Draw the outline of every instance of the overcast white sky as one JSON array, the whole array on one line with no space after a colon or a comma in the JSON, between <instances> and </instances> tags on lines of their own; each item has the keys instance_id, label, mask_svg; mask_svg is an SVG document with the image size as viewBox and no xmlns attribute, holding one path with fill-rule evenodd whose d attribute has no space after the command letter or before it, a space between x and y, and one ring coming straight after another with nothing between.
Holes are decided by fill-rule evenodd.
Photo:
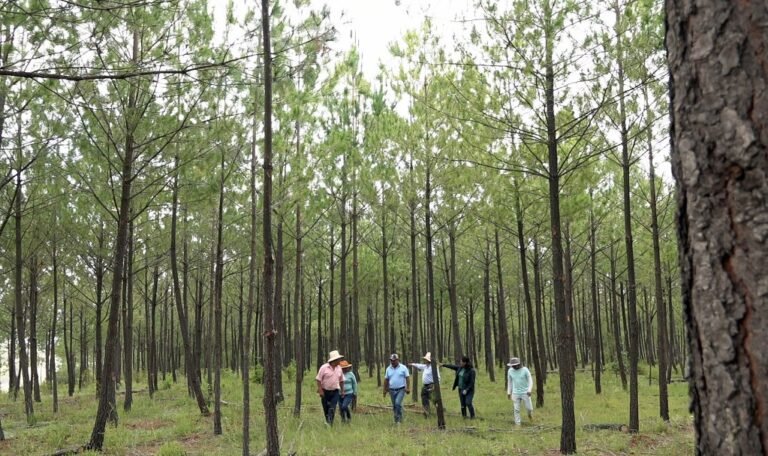
<instances>
[{"instance_id":1,"label":"overcast white sky","mask_svg":"<svg viewBox=\"0 0 768 456\"><path fill-rule=\"evenodd\" d=\"M472 8L470 0L312 0L315 5L327 4L332 12L333 23L339 30L338 45L347 48L356 38L363 57L363 70L367 78L372 79L376 76L379 61L386 62L390 61L388 48L389 44L399 40L406 31L419 28L426 17L430 17L435 25L434 29L440 33L445 42L450 44L451 35L462 27L455 21L468 15Z\"/></svg>"}]
</instances>

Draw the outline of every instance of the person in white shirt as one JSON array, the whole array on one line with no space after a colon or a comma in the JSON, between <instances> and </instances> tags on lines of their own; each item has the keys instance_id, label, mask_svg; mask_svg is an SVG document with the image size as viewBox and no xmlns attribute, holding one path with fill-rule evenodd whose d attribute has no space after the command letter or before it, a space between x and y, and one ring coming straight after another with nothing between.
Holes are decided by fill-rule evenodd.
<instances>
[{"instance_id":1,"label":"person in white shirt","mask_svg":"<svg viewBox=\"0 0 768 456\"><path fill-rule=\"evenodd\" d=\"M422 378L421 401L425 418L431 414L430 404L433 400L432 395L434 388L434 384L431 360L431 353L427 352L423 357L426 362L425 364L419 363L409 363L408 365L422 372ZM438 383L440 380L440 374L438 369Z\"/></svg>"},{"instance_id":2,"label":"person in white shirt","mask_svg":"<svg viewBox=\"0 0 768 456\"><path fill-rule=\"evenodd\" d=\"M531 399L531 395L533 382L531 374L528 368L521 365L519 358L513 357L507 365L509 368L507 375L508 382L507 389L508 398L514 402L514 419L517 426L521 426L520 406L522 402L526 407L529 419L533 420L533 409Z\"/></svg>"}]
</instances>

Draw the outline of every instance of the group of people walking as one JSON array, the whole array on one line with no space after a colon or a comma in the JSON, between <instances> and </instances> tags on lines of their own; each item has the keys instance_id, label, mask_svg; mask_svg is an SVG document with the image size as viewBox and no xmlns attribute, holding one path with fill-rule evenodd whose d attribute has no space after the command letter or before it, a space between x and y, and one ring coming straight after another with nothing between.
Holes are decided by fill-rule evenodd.
<instances>
[{"instance_id":1,"label":"group of people walking","mask_svg":"<svg viewBox=\"0 0 768 456\"><path fill-rule=\"evenodd\" d=\"M328 362L321 366L316 377L317 391L320 396L326 424L333 425L335 409L339 405L343 422L349 422L351 418L350 408L357 395L357 382L354 374L351 370L352 364L348 363L337 350L330 352ZM475 419L474 401L476 373L469 357L463 356L459 364L437 364L433 369L431 353L427 352L422 358L425 363L410 363L406 365L422 372L422 387L420 395L424 416L431 416L431 405L435 400L435 383L440 383L441 379L439 367L445 367L456 372L452 389L458 391L462 417L471 419ZM534 418L531 397L533 383L531 374L528 368L523 366L519 358L513 356L507 365L507 397L513 401L514 419L517 426L521 425L521 407L525 406L529 420ZM403 402L406 395L410 393L409 369L400 362L399 355L395 353L390 356L390 363L385 372L383 395L390 395L395 423L401 423L403 418Z\"/></svg>"}]
</instances>

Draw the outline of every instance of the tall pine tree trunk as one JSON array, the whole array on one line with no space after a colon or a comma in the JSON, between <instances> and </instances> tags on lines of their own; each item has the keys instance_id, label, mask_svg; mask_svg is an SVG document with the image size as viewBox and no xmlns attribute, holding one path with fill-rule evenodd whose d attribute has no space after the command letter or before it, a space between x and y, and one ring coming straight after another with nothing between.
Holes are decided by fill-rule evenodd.
<instances>
[{"instance_id":1,"label":"tall pine tree trunk","mask_svg":"<svg viewBox=\"0 0 768 456\"><path fill-rule=\"evenodd\" d=\"M278 456L280 452L279 448L276 393L277 387L274 383L275 376L274 371L280 368L276 363L276 329L279 322L275 322L273 287L274 263L272 248L271 214L272 208L272 174L273 170L272 143L272 54L271 45L269 0L261 0L261 10L264 63L264 149L263 168L264 172L263 187L263 239L264 263L263 278L264 316L265 374L266 382L263 402L265 411L267 456Z\"/></svg>"},{"instance_id":2,"label":"tall pine tree trunk","mask_svg":"<svg viewBox=\"0 0 768 456\"><path fill-rule=\"evenodd\" d=\"M107 344L105 348L102 375L100 380L99 401L95 421L90 440L85 448L98 451L102 450L107 419L113 416L116 425L117 410L110 410L114 403L110 398L114 398L115 379L112 375L119 331L118 325L123 273L127 248L128 229L130 220L131 194L132 184L134 180L133 169L135 148L133 136L135 125L129 125L126 136L124 154L122 158L120 205L118 214L117 233L112 264L113 268L113 275L107 331ZM127 108L131 116L135 115L133 111L137 105L138 87L135 85L131 87ZM133 61L137 62L139 49L139 36L138 31L134 31L133 38Z\"/></svg>"},{"instance_id":3,"label":"tall pine tree trunk","mask_svg":"<svg viewBox=\"0 0 768 456\"><path fill-rule=\"evenodd\" d=\"M648 89L644 86L643 91L646 107L646 137L649 159L650 200L651 214L651 225L654 262L654 288L658 319L658 341L657 345L659 366L658 382L659 386L659 411L661 418L665 421L669 421L669 410L667 381L669 345L667 335L667 310L663 295L660 243L660 236L658 224L656 186L655 172L653 158L652 135L652 121L648 97Z\"/></svg>"},{"instance_id":4,"label":"tall pine tree trunk","mask_svg":"<svg viewBox=\"0 0 768 456\"><path fill-rule=\"evenodd\" d=\"M575 365L572 355L575 345L572 317L565 295L560 207L560 176L558 156L558 143L554 105L554 69L553 58L554 46L552 16L552 6L548 1L545 5L545 87L548 164L548 179L552 249L553 287L557 325L557 354L560 376L561 410L562 423L560 445L560 451L564 454L576 453L574 396L575 380Z\"/></svg>"},{"instance_id":5,"label":"tall pine tree trunk","mask_svg":"<svg viewBox=\"0 0 768 456\"><path fill-rule=\"evenodd\" d=\"M177 236L179 169L179 158L177 154L175 158L175 170L173 185L171 231L170 256L171 268L174 293L174 299L178 317L184 349L185 368L187 375L187 381L196 399L198 407L202 415L207 416L209 412L208 408L197 373L199 359L194 356L191 338L188 331L190 326L189 325L188 316L182 299L182 295L179 280L176 236Z\"/></svg>"}]
</instances>

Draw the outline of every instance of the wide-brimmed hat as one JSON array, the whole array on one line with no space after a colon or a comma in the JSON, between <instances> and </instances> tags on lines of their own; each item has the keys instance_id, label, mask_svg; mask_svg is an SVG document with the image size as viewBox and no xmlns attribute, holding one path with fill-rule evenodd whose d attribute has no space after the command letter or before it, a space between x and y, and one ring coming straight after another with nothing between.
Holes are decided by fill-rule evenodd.
<instances>
[{"instance_id":1,"label":"wide-brimmed hat","mask_svg":"<svg viewBox=\"0 0 768 456\"><path fill-rule=\"evenodd\" d=\"M431 354L432 353L428 352L423 356L423 359L430 363L431 363Z\"/></svg>"},{"instance_id":2,"label":"wide-brimmed hat","mask_svg":"<svg viewBox=\"0 0 768 456\"><path fill-rule=\"evenodd\" d=\"M342 369L351 368L353 365L347 361L346 360L342 360L339 365Z\"/></svg>"},{"instance_id":3,"label":"wide-brimmed hat","mask_svg":"<svg viewBox=\"0 0 768 456\"><path fill-rule=\"evenodd\" d=\"M512 357L507 365L509 367L513 367L521 364L520 361L520 359L516 357Z\"/></svg>"},{"instance_id":4,"label":"wide-brimmed hat","mask_svg":"<svg viewBox=\"0 0 768 456\"><path fill-rule=\"evenodd\" d=\"M393 355L392 353L389 359L392 360L399 360L399 357L397 353L393 353Z\"/></svg>"},{"instance_id":5,"label":"wide-brimmed hat","mask_svg":"<svg viewBox=\"0 0 768 456\"><path fill-rule=\"evenodd\" d=\"M334 350L330 352L328 360L328 363L339 360L344 358L344 356L339 353L338 350Z\"/></svg>"}]
</instances>

